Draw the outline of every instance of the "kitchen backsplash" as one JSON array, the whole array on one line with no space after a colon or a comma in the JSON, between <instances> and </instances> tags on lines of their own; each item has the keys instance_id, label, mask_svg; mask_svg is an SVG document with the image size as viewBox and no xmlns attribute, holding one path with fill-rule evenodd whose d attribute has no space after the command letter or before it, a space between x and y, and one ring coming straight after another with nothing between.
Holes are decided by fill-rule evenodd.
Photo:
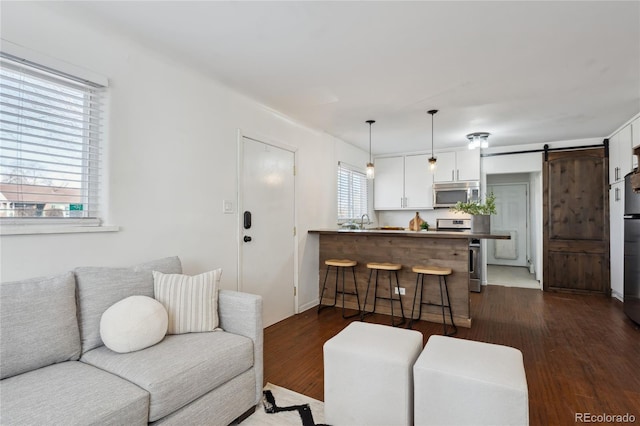
<instances>
[{"instance_id":1,"label":"kitchen backsplash","mask_svg":"<svg viewBox=\"0 0 640 426\"><path fill-rule=\"evenodd\" d=\"M401 211L377 211L378 226L397 226L408 227L410 221L415 215L415 210L403 210ZM428 223L431 228L435 228L436 224L436 219L441 218L468 218L469 215L453 212L448 209L435 209L433 210L418 210L420 217Z\"/></svg>"}]
</instances>

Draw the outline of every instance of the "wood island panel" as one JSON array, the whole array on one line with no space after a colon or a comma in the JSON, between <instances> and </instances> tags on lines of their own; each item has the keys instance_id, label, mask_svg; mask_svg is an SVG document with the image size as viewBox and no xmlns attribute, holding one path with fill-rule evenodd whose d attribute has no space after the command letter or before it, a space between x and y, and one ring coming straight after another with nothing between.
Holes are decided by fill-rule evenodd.
<instances>
[{"instance_id":1,"label":"wood island panel","mask_svg":"<svg viewBox=\"0 0 640 426\"><path fill-rule=\"evenodd\" d=\"M411 267L419 265L428 265L451 268L453 272L447 279L455 324L464 327L471 327L468 281L469 277L469 238L447 238L443 236L436 238L415 238L415 234L405 233L331 233L319 232L319 296L321 291L327 267L324 263L326 259L349 259L357 261L356 272L356 279L360 296L363 303L370 271L365 264L372 262L389 262L402 264L402 270L398 272L400 287L406 288L406 293L401 299L406 318L410 318L416 286L416 274L412 272ZM433 276L425 276L424 301L440 303L438 278ZM442 323L441 307L423 306L421 320ZM335 269L332 268L321 304L332 304L335 290ZM380 271L378 290L378 296L389 297L388 271ZM376 313L391 315L390 302L385 300L377 300ZM356 295L345 295L345 308L357 309ZM352 274L347 270L345 274L347 291L352 291ZM367 310L371 310L373 303L373 282L367 298ZM342 307L342 297L339 293L336 307ZM394 313L399 315L399 305L394 301ZM415 314L417 316L419 307L416 302Z\"/></svg>"}]
</instances>

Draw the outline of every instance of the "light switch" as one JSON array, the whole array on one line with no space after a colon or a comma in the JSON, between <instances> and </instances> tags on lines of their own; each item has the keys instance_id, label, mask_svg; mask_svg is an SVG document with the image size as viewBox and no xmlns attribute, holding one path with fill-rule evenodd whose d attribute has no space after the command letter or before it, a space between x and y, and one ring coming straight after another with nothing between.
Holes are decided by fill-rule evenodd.
<instances>
[{"instance_id":1,"label":"light switch","mask_svg":"<svg viewBox=\"0 0 640 426\"><path fill-rule=\"evenodd\" d=\"M223 213L226 214L233 214L234 212L234 206L233 201L229 200L223 200Z\"/></svg>"}]
</instances>

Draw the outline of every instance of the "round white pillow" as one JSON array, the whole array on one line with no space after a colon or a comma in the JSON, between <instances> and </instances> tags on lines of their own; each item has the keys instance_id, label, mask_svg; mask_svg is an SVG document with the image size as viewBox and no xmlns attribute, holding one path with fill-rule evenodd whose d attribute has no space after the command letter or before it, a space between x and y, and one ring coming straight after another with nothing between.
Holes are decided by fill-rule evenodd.
<instances>
[{"instance_id":1,"label":"round white pillow","mask_svg":"<svg viewBox=\"0 0 640 426\"><path fill-rule=\"evenodd\" d=\"M168 327L168 313L162 304L155 299L145 296L130 296L114 304L103 313L100 323L100 334L103 342L111 350L120 353L126 353L144 349L161 341L166 334Z\"/></svg>"}]
</instances>

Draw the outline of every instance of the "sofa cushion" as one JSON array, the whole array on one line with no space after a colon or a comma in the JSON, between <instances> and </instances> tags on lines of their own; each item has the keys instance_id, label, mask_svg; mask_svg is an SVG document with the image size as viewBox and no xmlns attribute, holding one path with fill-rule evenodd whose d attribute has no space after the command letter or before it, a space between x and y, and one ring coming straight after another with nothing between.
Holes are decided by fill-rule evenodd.
<instances>
[{"instance_id":1,"label":"sofa cushion","mask_svg":"<svg viewBox=\"0 0 640 426\"><path fill-rule=\"evenodd\" d=\"M140 351L123 354L116 353L103 346L83 354L80 360L112 373L136 384L150 393L149 421L155 421L173 412L195 400L252 367L254 359L252 339L220 331L215 332L169 335L160 343Z\"/></svg>"},{"instance_id":2,"label":"sofa cushion","mask_svg":"<svg viewBox=\"0 0 640 426\"><path fill-rule=\"evenodd\" d=\"M1 424L11 425L146 425L148 420L148 393L136 386L111 374L77 361L71 361L45 367L0 381Z\"/></svg>"},{"instance_id":3,"label":"sofa cushion","mask_svg":"<svg viewBox=\"0 0 640 426\"><path fill-rule=\"evenodd\" d=\"M4 283L0 284L0 375L2 379L59 362L78 359L80 354L80 341L76 314L75 281L72 272L56 276Z\"/></svg>"},{"instance_id":4,"label":"sofa cushion","mask_svg":"<svg viewBox=\"0 0 640 426\"><path fill-rule=\"evenodd\" d=\"M194 332L202 332L213 331L219 324L217 308L218 304L218 289L222 270L218 269L212 271L193 276L178 274L165 274L153 270L154 284L154 296L166 308L169 317L168 334L180 334Z\"/></svg>"},{"instance_id":5,"label":"sofa cushion","mask_svg":"<svg viewBox=\"0 0 640 426\"><path fill-rule=\"evenodd\" d=\"M181 273L182 269L179 257L170 257L127 268L95 267L81 267L74 270L76 276L79 320L79 326L83 353L102 345L103 345L100 335L100 319L105 310L117 302L129 296L138 295L153 297L153 280L152 271L156 270L165 273Z\"/></svg>"},{"instance_id":6,"label":"sofa cushion","mask_svg":"<svg viewBox=\"0 0 640 426\"><path fill-rule=\"evenodd\" d=\"M166 334L168 323L167 311L161 303L154 299L146 296L130 296L114 304L103 313L100 323L100 332L101 338L107 347L115 352L124 353L140 350L160 342Z\"/></svg>"}]
</instances>

